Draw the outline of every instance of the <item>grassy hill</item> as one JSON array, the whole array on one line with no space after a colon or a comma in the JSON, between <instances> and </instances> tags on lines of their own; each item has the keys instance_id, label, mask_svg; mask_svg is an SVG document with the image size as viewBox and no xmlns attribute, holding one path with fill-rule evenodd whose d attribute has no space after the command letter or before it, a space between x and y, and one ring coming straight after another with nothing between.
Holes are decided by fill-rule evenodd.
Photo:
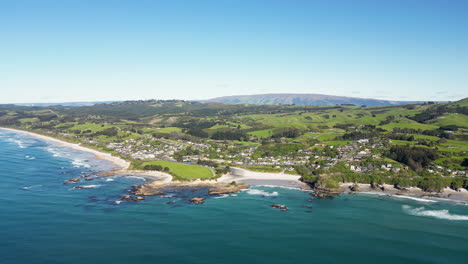
<instances>
[{"instance_id":1,"label":"grassy hill","mask_svg":"<svg viewBox=\"0 0 468 264\"><path fill-rule=\"evenodd\" d=\"M453 176L466 169L464 157L468 157L468 106L465 99L456 102L446 103L430 103L365 107L350 105L270 105L207 103L167 100L128 101L88 106L32 106L0 105L0 125L36 131L78 142L120 155L130 160L169 168L173 175L184 179L209 178L213 176L213 170L223 166L246 166L257 170L290 172L296 169L314 175L341 175L335 180L366 182L373 180L394 183L396 178L417 184L425 177L440 179ZM378 168L389 163L406 170L392 173ZM414 153L416 161L395 157L405 152ZM371 172L357 172L349 170L351 165L365 168L372 167ZM189 165L182 162L203 164L212 168ZM178 160L180 163L167 162L161 160Z\"/></svg>"}]
</instances>

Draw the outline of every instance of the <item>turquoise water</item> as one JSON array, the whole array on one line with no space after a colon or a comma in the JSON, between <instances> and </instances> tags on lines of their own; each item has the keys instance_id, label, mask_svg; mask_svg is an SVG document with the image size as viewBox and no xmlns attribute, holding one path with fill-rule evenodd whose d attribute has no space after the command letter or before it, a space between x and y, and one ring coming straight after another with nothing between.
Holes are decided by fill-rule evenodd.
<instances>
[{"instance_id":1,"label":"turquoise water","mask_svg":"<svg viewBox=\"0 0 468 264\"><path fill-rule=\"evenodd\" d=\"M115 177L79 183L93 188L73 190L73 185L61 184L66 179L107 169L113 166L103 161L95 161L90 154L77 152L16 133L0 131L0 263L245 263L458 263L466 263L468 248L468 206L448 202L425 199L421 201L369 194L343 195L336 199L307 201L311 197L306 191L260 186L234 196L224 196L207 199L204 205L193 205L186 202L188 198L205 194L206 190L182 190L169 198L150 197L141 202L123 202L115 206L115 201L128 190L130 185L143 183L144 179L136 177ZM269 206L274 203L285 204L291 210L283 212Z\"/></svg>"}]
</instances>

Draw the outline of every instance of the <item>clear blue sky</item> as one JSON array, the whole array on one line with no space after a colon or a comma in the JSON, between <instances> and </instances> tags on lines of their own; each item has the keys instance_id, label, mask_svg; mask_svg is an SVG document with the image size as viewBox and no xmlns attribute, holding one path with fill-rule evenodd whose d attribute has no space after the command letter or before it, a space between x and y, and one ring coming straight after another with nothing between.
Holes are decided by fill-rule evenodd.
<instances>
[{"instance_id":1,"label":"clear blue sky","mask_svg":"<svg viewBox=\"0 0 468 264\"><path fill-rule=\"evenodd\" d=\"M370 0L366 1L350 0L299 1L293 0L238 1L170 0L164 1L126 0L55 0L0 0L0 103L84 101L140 99L202 99L227 95L265 93L315 93L400 100L455 100L468 96L468 0Z\"/></svg>"}]
</instances>

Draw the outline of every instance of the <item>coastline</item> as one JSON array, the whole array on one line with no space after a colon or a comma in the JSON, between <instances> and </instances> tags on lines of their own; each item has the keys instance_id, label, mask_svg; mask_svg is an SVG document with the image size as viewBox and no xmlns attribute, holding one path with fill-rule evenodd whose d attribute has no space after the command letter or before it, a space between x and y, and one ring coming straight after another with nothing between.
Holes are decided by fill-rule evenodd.
<instances>
[{"instance_id":1,"label":"coastline","mask_svg":"<svg viewBox=\"0 0 468 264\"><path fill-rule=\"evenodd\" d=\"M18 129L0 127L0 130L5 130L28 135L28 136L42 140L56 143L61 146L93 154L98 159L103 159L111 162L119 168L103 173L107 176L122 175L145 177L154 181L149 182L153 186L175 185L186 186L202 186L222 184L227 184L234 181L251 185L269 185L279 187L295 187L303 189L308 189L308 185L300 180L301 176L281 173L277 173L257 172L235 167L231 168L231 173L225 174L215 180L198 180L184 182L178 181L174 181L170 174L158 171L129 170L130 162L123 159L104 152L61 140L48 136ZM468 201L468 190L464 189L456 191L446 187L441 193L426 192L416 187L412 187L401 189L397 189L393 185L383 184L384 190L373 188L368 184L358 183L359 190L351 193L371 193L381 195L391 195L396 197L400 196L403 197L407 196L415 198L435 198L466 202ZM350 187L355 183L340 183L340 192L344 193L351 192Z\"/></svg>"},{"instance_id":2,"label":"coastline","mask_svg":"<svg viewBox=\"0 0 468 264\"><path fill-rule=\"evenodd\" d=\"M93 154L98 159L102 159L107 160L111 162L115 165L119 167L119 170L127 170L131 163L119 157L114 156L108 153L102 152L97 150L82 146L80 144L72 143L54 138L52 137L28 131L21 130L17 129L0 127L0 130L5 130L28 135L28 136L42 140L56 143L61 146Z\"/></svg>"},{"instance_id":3,"label":"coastline","mask_svg":"<svg viewBox=\"0 0 468 264\"><path fill-rule=\"evenodd\" d=\"M259 172L247 170L242 168L232 167L230 173L224 175L217 179L217 182L229 183L233 181L250 184L251 185L269 185L281 187L289 187L306 188L309 186L300 180L301 176L282 173L277 173Z\"/></svg>"},{"instance_id":4,"label":"coastline","mask_svg":"<svg viewBox=\"0 0 468 264\"><path fill-rule=\"evenodd\" d=\"M468 202L468 190L462 188L459 192L449 188L444 189L440 192L426 192L419 188L415 187L410 187L402 189L396 189L393 185L387 184L383 184L384 190L381 190L377 188L372 188L370 184L366 184L358 183L359 191L352 192L349 188L356 183L340 183L340 191L343 193L351 192L352 193L367 193L381 195L390 195L395 197L410 198L434 198L454 201L463 202Z\"/></svg>"}]
</instances>

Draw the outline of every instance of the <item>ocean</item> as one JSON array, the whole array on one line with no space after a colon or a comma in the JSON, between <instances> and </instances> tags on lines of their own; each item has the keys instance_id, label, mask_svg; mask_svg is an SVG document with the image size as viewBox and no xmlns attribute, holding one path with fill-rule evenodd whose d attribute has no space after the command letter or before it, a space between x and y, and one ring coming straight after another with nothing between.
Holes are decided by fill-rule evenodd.
<instances>
[{"instance_id":1,"label":"ocean","mask_svg":"<svg viewBox=\"0 0 468 264\"><path fill-rule=\"evenodd\" d=\"M120 176L101 178L76 184L62 184L65 180L110 169L113 165L103 160L95 160L92 154L76 151L18 133L0 130L0 263L48 263L178 263L434 263L466 263L468 248L468 205L430 198L418 199L371 194L345 194L336 198L308 201L312 196L306 191L267 186L254 186L249 190L236 194L207 198L205 204L197 205L186 202L191 196L206 196L206 190L193 188L177 190L164 196L147 197L145 201L116 203L129 189L131 185L144 183L145 179L140 177ZM290 209L284 212L270 206L274 204L284 204ZM72 189L78 185L84 185L85 189Z\"/></svg>"}]
</instances>

